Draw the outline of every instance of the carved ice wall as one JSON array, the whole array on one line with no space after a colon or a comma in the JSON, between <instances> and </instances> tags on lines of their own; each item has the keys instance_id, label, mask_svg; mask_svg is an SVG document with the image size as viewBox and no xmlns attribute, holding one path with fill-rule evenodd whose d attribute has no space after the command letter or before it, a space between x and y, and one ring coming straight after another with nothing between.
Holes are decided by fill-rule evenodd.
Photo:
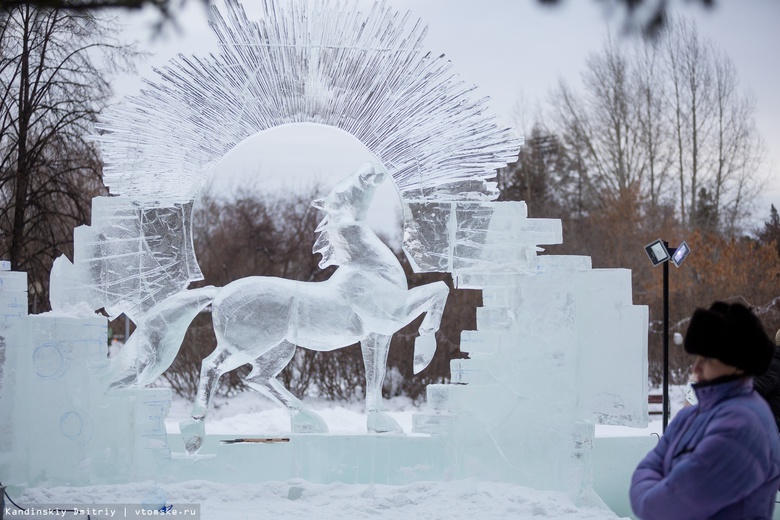
<instances>
[{"instance_id":1,"label":"carved ice wall","mask_svg":"<svg viewBox=\"0 0 780 520\"><path fill-rule=\"evenodd\" d=\"M449 61L424 51L425 26L408 14L402 15L384 3L262 0L260 19L250 22L239 3L230 0L224 14L215 8L212 26L219 40L219 51L207 57L182 57L172 60L142 92L108 113L99 136L107 165L105 179L114 196L95 199L92 225L76 229L74 262L61 257L52 272L52 315L24 319L16 332L0 331L0 339L14 338L18 386L33 396L78 384L62 377L49 388L30 367L37 349L47 341L64 342L59 351L84 366L82 391L50 411L48 421L66 421L70 410L89 408L99 418L104 405L89 389L99 361L79 346L77 329L97 318L62 316L83 304L142 321L151 307L201 278L191 245L191 202L222 156L246 138L271 127L302 121L341 127L364 143L388 170L401 195L404 208L404 249L418 271L451 271L458 286L483 289L484 306L478 310L478 330L462 333L462 348L471 358L452 362L452 385L433 385L428 391L428 412L415 417L415 431L430 436L343 438L336 436L295 436L287 447L258 448L206 446L219 456L186 463L164 457L136 468L127 478L147 476L151 468L168 478L210 478L228 481L300 477L315 481L404 482L461 475L512 481L550 489L564 489L586 501L591 489L591 448L595 423L639 425L646 423L647 309L631 304L630 271L591 269L589 258L540 256L538 246L562 242L561 221L527 218L524 203L496 203L495 170L514 160L521 142L486 111L487 100L452 73ZM19 481L39 479L43 459L13 459ZM0 413L18 414L19 399L3 384ZM10 439L16 453L30 453L24 420ZM142 392L124 397L125 417L138 417ZM91 440L71 447L75 453L106 453L103 443ZM82 483L105 479L99 464L76 475ZM143 448L143 432L130 429L132 442ZM56 458L45 443L39 457ZM154 446L169 453L163 437ZM65 449L59 439L51 448Z\"/></svg>"}]
</instances>

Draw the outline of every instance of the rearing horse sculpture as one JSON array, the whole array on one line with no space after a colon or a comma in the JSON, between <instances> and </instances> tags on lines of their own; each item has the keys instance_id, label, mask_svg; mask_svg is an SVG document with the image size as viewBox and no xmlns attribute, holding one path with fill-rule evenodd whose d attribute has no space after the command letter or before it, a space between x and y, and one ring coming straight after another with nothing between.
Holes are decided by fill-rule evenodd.
<instances>
[{"instance_id":1,"label":"rearing horse sculpture","mask_svg":"<svg viewBox=\"0 0 780 520\"><path fill-rule=\"evenodd\" d=\"M180 424L187 452L193 454L200 450L205 434L205 419L220 376L249 362L253 368L246 378L247 385L286 407L291 415L292 431L300 433L327 432L326 423L285 388L276 377L291 360L297 346L319 351L330 351L360 342L366 371L366 403L368 432L402 432L396 421L382 411L381 391L392 334L425 312L415 345L415 374L427 366L435 350L435 338L449 291L443 281L408 289L405 273L392 251L371 231L365 219L376 188L386 177L369 163L336 185L325 198L313 201L312 205L327 213L317 228L319 235L312 252L323 254L319 267L338 266L333 275L325 282L302 282L270 277L249 277L235 281L220 289L207 288L192 308L203 308L212 297L212 315L217 344L215 351L203 360L197 394L190 419ZM149 380L148 375L136 379Z\"/></svg>"}]
</instances>

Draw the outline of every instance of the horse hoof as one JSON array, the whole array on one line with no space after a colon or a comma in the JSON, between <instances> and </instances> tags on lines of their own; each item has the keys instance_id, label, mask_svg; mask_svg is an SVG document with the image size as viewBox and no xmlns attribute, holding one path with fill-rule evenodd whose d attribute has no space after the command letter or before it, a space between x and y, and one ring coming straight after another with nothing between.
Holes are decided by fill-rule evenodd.
<instances>
[{"instance_id":1,"label":"horse hoof","mask_svg":"<svg viewBox=\"0 0 780 520\"><path fill-rule=\"evenodd\" d=\"M179 423L181 435L185 445L185 449L188 455L195 455L201 449L205 435L205 424L203 419L191 419L180 423Z\"/></svg>"},{"instance_id":2,"label":"horse hoof","mask_svg":"<svg viewBox=\"0 0 780 520\"><path fill-rule=\"evenodd\" d=\"M304 410L301 410L294 413L291 418L291 428L293 433L326 433L329 431L326 423L320 416L313 412Z\"/></svg>"},{"instance_id":3,"label":"horse hoof","mask_svg":"<svg viewBox=\"0 0 780 520\"><path fill-rule=\"evenodd\" d=\"M402 427L394 419L384 412L368 412L367 429L369 433L404 433Z\"/></svg>"},{"instance_id":4,"label":"horse hoof","mask_svg":"<svg viewBox=\"0 0 780 520\"><path fill-rule=\"evenodd\" d=\"M436 342L435 335L431 334L432 335L419 336L415 339L414 350L413 373L416 375L426 368L432 360L436 351Z\"/></svg>"}]
</instances>

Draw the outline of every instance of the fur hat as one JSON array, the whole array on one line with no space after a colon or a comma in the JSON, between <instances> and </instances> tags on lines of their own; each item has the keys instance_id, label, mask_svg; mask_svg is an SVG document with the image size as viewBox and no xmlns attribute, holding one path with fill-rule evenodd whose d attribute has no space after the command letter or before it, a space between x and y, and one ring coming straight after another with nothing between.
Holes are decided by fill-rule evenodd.
<instances>
[{"instance_id":1,"label":"fur hat","mask_svg":"<svg viewBox=\"0 0 780 520\"><path fill-rule=\"evenodd\" d=\"M717 359L724 363L739 368L751 375L761 375L767 371L773 357L775 346L767 335L760 321L747 307L738 303L715 302L709 309L697 309L692 316L684 341L684 348L689 353Z\"/></svg>"}]
</instances>

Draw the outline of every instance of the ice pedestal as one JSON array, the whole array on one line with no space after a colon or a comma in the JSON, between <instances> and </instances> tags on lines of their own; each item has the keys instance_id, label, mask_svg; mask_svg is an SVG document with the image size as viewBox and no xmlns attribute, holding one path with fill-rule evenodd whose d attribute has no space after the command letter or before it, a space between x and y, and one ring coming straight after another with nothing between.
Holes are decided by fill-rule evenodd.
<instances>
[{"instance_id":1,"label":"ice pedestal","mask_svg":"<svg viewBox=\"0 0 780 520\"><path fill-rule=\"evenodd\" d=\"M5 331L6 351L4 370L14 373L14 383L10 392L4 387L2 391L3 411L14 417L9 431L4 431L2 441L13 449L3 458L7 484L38 483L77 485L119 482L155 475L159 465L169 454L164 422L171 400L169 389L142 389L107 395L101 378L107 366L106 318L97 315L75 316L50 313L19 319Z\"/></svg>"},{"instance_id":2,"label":"ice pedestal","mask_svg":"<svg viewBox=\"0 0 780 520\"><path fill-rule=\"evenodd\" d=\"M647 328L649 321L648 307L631 305L631 271L624 269L596 269L578 273L576 280L577 293L580 303L577 312L578 347L577 368L580 415L592 414L592 419L598 423L642 427L648 426L648 415Z\"/></svg>"},{"instance_id":3,"label":"ice pedestal","mask_svg":"<svg viewBox=\"0 0 780 520\"><path fill-rule=\"evenodd\" d=\"M647 424L647 307L632 305L630 271L618 269L591 269L590 258L573 256L537 256L537 245L560 242L560 222L528 219L522 203L474 203L460 202L435 205L411 203L406 214L415 221L406 223L406 250L421 270L451 268L458 287L483 289L483 307L477 310L477 330L462 332L461 349L470 357L451 362L451 384L429 386L427 397L429 411L414 417L414 431L447 437L452 446L454 474L518 483L538 488L565 490L584 504L592 501L592 451L595 423L643 426Z\"/></svg>"},{"instance_id":4,"label":"ice pedestal","mask_svg":"<svg viewBox=\"0 0 780 520\"><path fill-rule=\"evenodd\" d=\"M0 271L0 460L4 461L8 459L13 450L13 434L12 427L14 423L13 406L16 393L16 372L7 362L9 350L8 335L11 327L27 315L28 300L27 295L27 274L23 272Z\"/></svg>"}]
</instances>

